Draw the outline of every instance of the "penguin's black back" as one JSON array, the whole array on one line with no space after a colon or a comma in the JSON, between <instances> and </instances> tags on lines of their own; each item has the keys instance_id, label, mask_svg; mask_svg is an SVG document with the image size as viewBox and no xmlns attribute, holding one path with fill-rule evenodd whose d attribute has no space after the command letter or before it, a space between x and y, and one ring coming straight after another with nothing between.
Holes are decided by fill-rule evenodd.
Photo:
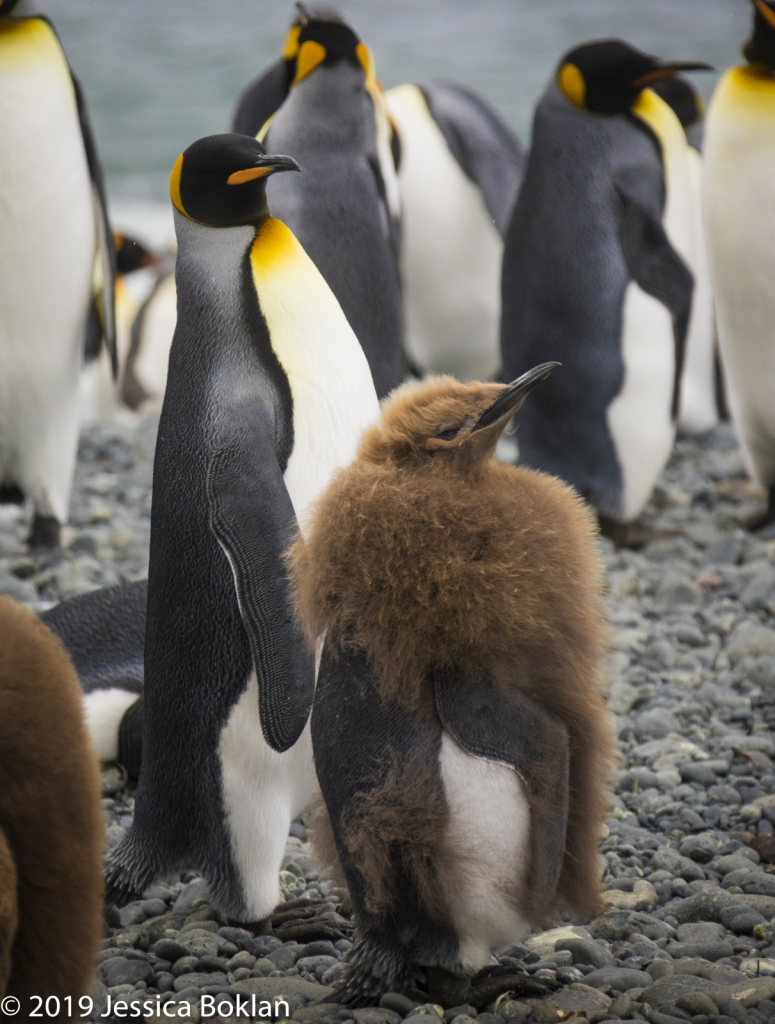
<instances>
[{"instance_id":1,"label":"penguin's black back","mask_svg":"<svg viewBox=\"0 0 775 1024\"><path fill-rule=\"evenodd\" d=\"M606 421L606 410L623 385L624 366L620 344L625 291L632 278L622 251L620 232L622 201L615 182L619 177L659 222L665 202L664 174L658 142L647 127L630 115L593 116L569 106L553 83L539 103L534 120L532 145L524 178L506 238L503 263L501 344L504 381L514 379L542 360L559 360L564 368L538 389L520 413L518 439L521 462L566 480L597 505L617 507L622 486L621 473ZM575 414L571 421L563 414L571 407Z\"/></svg>"},{"instance_id":2,"label":"penguin's black back","mask_svg":"<svg viewBox=\"0 0 775 1024\"><path fill-rule=\"evenodd\" d=\"M257 439L256 460L276 460L284 471L292 445L291 397L259 309L248 258L255 228L203 229L179 218L178 230L209 233L197 246L180 246L177 263L178 320L170 354L168 381L160 421L154 467L146 648L145 729L143 739L143 768L138 786L134 826L126 840L137 861L151 863L154 875L194 855L199 866L236 887L239 883L230 858L220 794L219 735L252 670L251 651L239 608L232 569L209 525L207 474L213 455L241 439ZM161 864L154 857L156 837L162 843L167 863Z\"/></svg>"},{"instance_id":3,"label":"penguin's black back","mask_svg":"<svg viewBox=\"0 0 775 1024\"><path fill-rule=\"evenodd\" d=\"M266 122L280 107L288 94L293 65L281 58L269 66L265 72L248 85L241 95L232 120L232 132L255 137Z\"/></svg>"},{"instance_id":4,"label":"penguin's black back","mask_svg":"<svg viewBox=\"0 0 775 1024\"><path fill-rule=\"evenodd\" d=\"M377 152L374 104L364 86L363 70L343 61L335 65L318 67L303 81L294 86L267 133L266 144L271 151L291 153L304 171L299 175L279 175L269 180L266 193L272 213L292 230L335 294L365 353L380 399L402 381L402 313L397 255Z\"/></svg>"}]
</instances>

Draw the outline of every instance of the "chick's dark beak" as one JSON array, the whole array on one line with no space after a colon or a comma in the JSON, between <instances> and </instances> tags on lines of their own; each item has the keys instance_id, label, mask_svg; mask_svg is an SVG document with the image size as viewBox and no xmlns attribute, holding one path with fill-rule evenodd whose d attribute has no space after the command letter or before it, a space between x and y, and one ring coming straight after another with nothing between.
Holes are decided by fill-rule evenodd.
<instances>
[{"instance_id":1,"label":"chick's dark beak","mask_svg":"<svg viewBox=\"0 0 775 1024\"><path fill-rule=\"evenodd\" d=\"M645 88L657 81L667 78L675 77L679 72L686 71L708 70L713 71L715 67L703 62L688 61L684 62L678 61L676 62L661 62L652 70L647 72L631 82L632 86L640 89Z\"/></svg>"},{"instance_id":2,"label":"chick's dark beak","mask_svg":"<svg viewBox=\"0 0 775 1024\"><path fill-rule=\"evenodd\" d=\"M561 364L555 361L541 364L528 371L506 387L491 406L483 413L472 432L494 426L501 423L505 426L505 422L517 410L534 386L547 378Z\"/></svg>"}]
</instances>

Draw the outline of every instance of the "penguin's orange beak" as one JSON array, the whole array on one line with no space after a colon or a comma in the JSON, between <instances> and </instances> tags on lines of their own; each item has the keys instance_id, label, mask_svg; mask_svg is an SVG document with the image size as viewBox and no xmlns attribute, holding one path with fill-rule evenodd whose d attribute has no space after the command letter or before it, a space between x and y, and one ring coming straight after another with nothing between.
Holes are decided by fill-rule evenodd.
<instances>
[{"instance_id":1,"label":"penguin's orange beak","mask_svg":"<svg viewBox=\"0 0 775 1024\"><path fill-rule=\"evenodd\" d=\"M630 83L633 87L641 89L649 86L657 81L674 77L681 71L716 70L713 66L703 62L686 61L684 62L665 62L642 75Z\"/></svg>"},{"instance_id":2,"label":"penguin's orange beak","mask_svg":"<svg viewBox=\"0 0 775 1024\"><path fill-rule=\"evenodd\" d=\"M532 389L539 383L544 380L557 368L562 365L555 361L541 364L528 371L509 385L507 385L495 401L482 415L472 430L472 434L476 431L499 426L504 427L509 418L516 412Z\"/></svg>"},{"instance_id":3,"label":"penguin's orange beak","mask_svg":"<svg viewBox=\"0 0 775 1024\"><path fill-rule=\"evenodd\" d=\"M232 173L227 180L228 185L238 185L257 178L267 176L273 173L285 171L301 171L300 165L291 157L280 155L267 155L260 158L255 165Z\"/></svg>"}]
</instances>

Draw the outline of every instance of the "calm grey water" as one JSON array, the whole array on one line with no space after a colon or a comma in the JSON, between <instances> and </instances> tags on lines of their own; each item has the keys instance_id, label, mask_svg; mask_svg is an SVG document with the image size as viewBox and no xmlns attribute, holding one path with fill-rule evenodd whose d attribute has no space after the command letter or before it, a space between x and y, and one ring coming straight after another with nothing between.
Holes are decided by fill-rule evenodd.
<instances>
[{"instance_id":1,"label":"calm grey water","mask_svg":"<svg viewBox=\"0 0 775 1024\"><path fill-rule=\"evenodd\" d=\"M113 205L120 212L167 204L167 178L178 154L196 138L228 129L231 111L242 87L277 56L294 8L282 0L40 0L40 5L54 20L73 66L85 86ZM473 87L497 107L525 144L529 143L532 111L562 53L583 40L618 36L659 57L708 61L720 70L740 60L740 46L749 34L753 8L749 0L341 0L338 6L374 52L379 74L385 86L437 77L453 77ZM694 74L692 78L707 98L718 75Z\"/></svg>"}]
</instances>

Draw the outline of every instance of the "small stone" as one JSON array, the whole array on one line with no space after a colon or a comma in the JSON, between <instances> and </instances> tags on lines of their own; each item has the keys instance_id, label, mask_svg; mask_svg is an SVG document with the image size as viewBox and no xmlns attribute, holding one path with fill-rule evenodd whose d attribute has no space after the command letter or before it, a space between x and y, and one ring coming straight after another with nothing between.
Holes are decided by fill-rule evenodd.
<instances>
[{"instance_id":1,"label":"small stone","mask_svg":"<svg viewBox=\"0 0 775 1024\"><path fill-rule=\"evenodd\" d=\"M572 1014L584 1014L588 1016L608 1010L612 1001L609 997L595 989L580 983L575 983L559 992L536 1002L533 1010L534 1019L540 1024L555 1024L559 1020L563 1020Z\"/></svg>"},{"instance_id":2,"label":"small stone","mask_svg":"<svg viewBox=\"0 0 775 1024\"><path fill-rule=\"evenodd\" d=\"M570 951L572 958L572 963L576 965L580 964L592 966L596 968L616 967L616 959L603 945L591 939L575 938L567 938L556 941L555 951Z\"/></svg>"},{"instance_id":3,"label":"small stone","mask_svg":"<svg viewBox=\"0 0 775 1024\"><path fill-rule=\"evenodd\" d=\"M590 939L590 933L587 928L580 926L565 926L548 930L524 940L524 946L531 952L537 953L542 958L548 957L554 951L556 943L565 939L580 938Z\"/></svg>"},{"instance_id":4,"label":"small stone","mask_svg":"<svg viewBox=\"0 0 775 1024\"><path fill-rule=\"evenodd\" d=\"M684 1010L692 1016L701 1015L705 1015L715 1017L718 1012L716 1005L708 995L700 992L688 992L678 997L675 1004L680 1009Z\"/></svg>"},{"instance_id":5,"label":"small stone","mask_svg":"<svg viewBox=\"0 0 775 1024\"><path fill-rule=\"evenodd\" d=\"M356 1024L400 1024L401 1018L398 1013L393 1012L389 1009L380 1007L381 1008L374 1008L356 1009L353 1011Z\"/></svg>"},{"instance_id":6,"label":"small stone","mask_svg":"<svg viewBox=\"0 0 775 1024\"><path fill-rule=\"evenodd\" d=\"M402 994L390 992L383 995L380 1000L380 1007L391 1011L397 1013L402 1017L407 1016L419 1003ZM474 1008L464 1007L459 1009L460 1014Z\"/></svg>"},{"instance_id":7,"label":"small stone","mask_svg":"<svg viewBox=\"0 0 775 1024\"><path fill-rule=\"evenodd\" d=\"M735 953L732 947L728 942L704 942L702 943L672 943L667 946L667 950L674 959L686 957L700 958L711 962L730 957Z\"/></svg>"},{"instance_id":8,"label":"small stone","mask_svg":"<svg viewBox=\"0 0 775 1024\"><path fill-rule=\"evenodd\" d=\"M128 984L133 985L140 981L149 982L154 974L151 964L144 960L129 959L114 965L105 973L105 983L108 988L112 988L118 985Z\"/></svg>"},{"instance_id":9,"label":"small stone","mask_svg":"<svg viewBox=\"0 0 775 1024\"><path fill-rule=\"evenodd\" d=\"M694 992L700 992L707 995L711 995L718 989L718 985L710 980L695 976L680 974L675 974L671 976L665 976L657 980L643 991L643 1001L657 1007L668 1004L675 1004L677 999L686 994Z\"/></svg>"},{"instance_id":10,"label":"small stone","mask_svg":"<svg viewBox=\"0 0 775 1024\"><path fill-rule=\"evenodd\" d=\"M750 977L767 976L775 976L775 959L769 958L751 958L742 961L739 967L740 972Z\"/></svg>"},{"instance_id":11,"label":"small stone","mask_svg":"<svg viewBox=\"0 0 775 1024\"><path fill-rule=\"evenodd\" d=\"M677 930L677 937L680 943L689 943L717 942L725 936L725 927L721 924L710 922L700 922L698 923L689 923L680 925Z\"/></svg>"},{"instance_id":12,"label":"small stone","mask_svg":"<svg viewBox=\"0 0 775 1024\"><path fill-rule=\"evenodd\" d=\"M595 988L600 988L608 985L612 991L623 992L633 988L644 987L651 983L651 979L640 971L629 969L607 967L593 972L585 976L584 983Z\"/></svg>"},{"instance_id":13,"label":"small stone","mask_svg":"<svg viewBox=\"0 0 775 1024\"><path fill-rule=\"evenodd\" d=\"M775 657L775 631L760 625L747 622L737 627L730 637L727 646L727 654L733 666L746 657L758 658L766 656Z\"/></svg>"},{"instance_id":14,"label":"small stone","mask_svg":"<svg viewBox=\"0 0 775 1024\"><path fill-rule=\"evenodd\" d=\"M706 832L688 837L682 843L679 849L680 854L683 856L700 863L709 863L718 852L719 846L718 841L709 833Z\"/></svg>"},{"instance_id":15,"label":"small stone","mask_svg":"<svg viewBox=\"0 0 775 1024\"><path fill-rule=\"evenodd\" d=\"M771 943L775 943L775 921L763 924L758 924L754 927L753 932L754 937L759 940Z\"/></svg>"},{"instance_id":16,"label":"small stone","mask_svg":"<svg viewBox=\"0 0 775 1024\"><path fill-rule=\"evenodd\" d=\"M159 939L153 947L154 955L161 960L166 960L173 963L189 955L189 950L178 942L170 939Z\"/></svg>"},{"instance_id":17,"label":"small stone","mask_svg":"<svg viewBox=\"0 0 775 1024\"><path fill-rule=\"evenodd\" d=\"M737 1001L746 1008L755 1007L765 999L772 999L775 995L775 977L762 977L751 979L725 989L724 994Z\"/></svg>"}]
</instances>

